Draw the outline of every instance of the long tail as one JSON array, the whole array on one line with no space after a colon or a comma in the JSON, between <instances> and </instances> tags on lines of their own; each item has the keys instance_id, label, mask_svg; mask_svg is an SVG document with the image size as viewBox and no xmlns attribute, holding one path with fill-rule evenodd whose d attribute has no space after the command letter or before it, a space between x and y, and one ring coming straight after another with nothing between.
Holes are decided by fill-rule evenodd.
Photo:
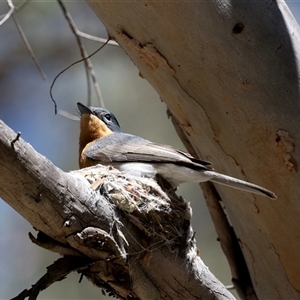
<instances>
[{"instance_id":1,"label":"long tail","mask_svg":"<svg viewBox=\"0 0 300 300\"><path fill-rule=\"evenodd\" d=\"M210 177L210 181L224 185L238 189L249 192L269 197L270 198L275 200L278 197L273 192L257 185L241 180L225 175L212 171L203 171L203 175L204 174Z\"/></svg>"}]
</instances>

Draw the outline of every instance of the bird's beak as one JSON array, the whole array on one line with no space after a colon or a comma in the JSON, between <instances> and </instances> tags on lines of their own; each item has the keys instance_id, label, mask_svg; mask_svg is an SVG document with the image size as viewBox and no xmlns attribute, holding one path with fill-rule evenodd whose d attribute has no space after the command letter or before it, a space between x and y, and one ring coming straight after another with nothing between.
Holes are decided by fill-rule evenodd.
<instances>
[{"instance_id":1,"label":"bird's beak","mask_svg":"<svg viewBox=\"0 0 300 300\"><path fill-rule=\"evenodd\" d=\"M81 115L86 114L93 114L90 108L86 106L79 102L78 101L77 106Z\"/></svg>"}]
</instances>

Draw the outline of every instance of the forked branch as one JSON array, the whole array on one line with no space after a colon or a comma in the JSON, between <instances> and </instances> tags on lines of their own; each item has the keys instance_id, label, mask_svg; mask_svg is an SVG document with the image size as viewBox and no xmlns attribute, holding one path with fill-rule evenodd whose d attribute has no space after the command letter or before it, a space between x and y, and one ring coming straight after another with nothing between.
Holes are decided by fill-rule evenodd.
<instances>
[{"instance_id":1,"label":"forked branch","mask_svg":"<svg viewBox=\"0 0 300 300\"><path fill-rule=\"evenodd\" d=\"M37 244L49 250L61 253L67 256L72 270L78 270L97 286L122 299L234 299L226 289L209 271L198 255L191 225L191 213L189 205L172 191L165 193L155 181L127 175L109 167L98 166L69 173L65 173L36 151L20 137L16 140L16 134L1 121L0 126L0 196L12 207L26 219L40 232L37 238L30 237ZM68 273L52 275L51 280L41 279L42 285L32 289L32 300L40 290ZM83 265L76 266L75 262L83 259ZM29 295L24 290L18 297Z\"/></svg>"}]
</instances>

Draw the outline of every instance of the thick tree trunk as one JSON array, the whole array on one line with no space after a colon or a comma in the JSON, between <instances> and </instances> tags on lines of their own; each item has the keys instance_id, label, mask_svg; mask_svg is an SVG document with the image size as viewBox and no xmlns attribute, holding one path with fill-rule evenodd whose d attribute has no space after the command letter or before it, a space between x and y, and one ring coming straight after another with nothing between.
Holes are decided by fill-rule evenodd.
<instances>
[{"instance_id":1,"label":"thick tree trunk","mask_svg":"<svg viewBox=\"0 0 300 300\"><path fill-rule=\"evenodd\" d=\"M194 235L191 225L191 216L190 205L171 190L166 194L155 181L143 178L136 178L120 172L109 167L98 166L68 173L59 169L20 138L0 120L0 196L39 231L38 238L31 237L32 241L49 250L63 254L65 258L57 261L43 278L30 291L24 290L16 299L25 299L29 294L33 296L56 280L62 280L70 271L77 270L91 280L94 284L123 299L235 299L214 276L202 262L195 244Z\"/></svg>"},{"instance_id":2,"label":"thick tree trunk","mask_svg":"<svg viewBox=\"0 0 300 300\"><path fill-rule=\"evenodd\" d=\"M218 171L262 185L278 194L278 201L269 201L258 196L243 193L220 186L216 187L222 200L247 264L255 291L259 299L300 299L299 228L299 212L300 176L297 168L300 152L296 145L300 145L299 98L299 27L284 2L266 0L256 1L229 1L225 0L203 1L122 1L87 1L106 27L109 33L129 55L142 74L152 85L166 103L188 148L202 158L212 161ZM232 261L233 255L230 259L234 277L237 263ZM224 230L219 230L220 241L226 240Z\"/></svg>"}]
</instances>

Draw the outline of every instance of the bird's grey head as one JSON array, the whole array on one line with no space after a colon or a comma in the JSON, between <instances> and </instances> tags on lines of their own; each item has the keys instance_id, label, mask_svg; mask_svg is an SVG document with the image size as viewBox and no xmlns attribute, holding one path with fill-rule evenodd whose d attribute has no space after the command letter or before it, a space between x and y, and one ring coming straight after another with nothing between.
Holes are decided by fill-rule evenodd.
<instances>
[{"instance_id":1,"label":"bird's grey head","mask_svg":"<svg viewBox=\"0 0 300 300\"><path fill-rule=\"evenodd\" d=\"M81 116L84 114L91 114L96 116L97 117L106 124L109 129L114 132L121 132L121 129L119 124L116 118L113 113L112 113L106 109L99 107L88 107L79 102L77 104Z\"/></svg>"}]
</instances>

